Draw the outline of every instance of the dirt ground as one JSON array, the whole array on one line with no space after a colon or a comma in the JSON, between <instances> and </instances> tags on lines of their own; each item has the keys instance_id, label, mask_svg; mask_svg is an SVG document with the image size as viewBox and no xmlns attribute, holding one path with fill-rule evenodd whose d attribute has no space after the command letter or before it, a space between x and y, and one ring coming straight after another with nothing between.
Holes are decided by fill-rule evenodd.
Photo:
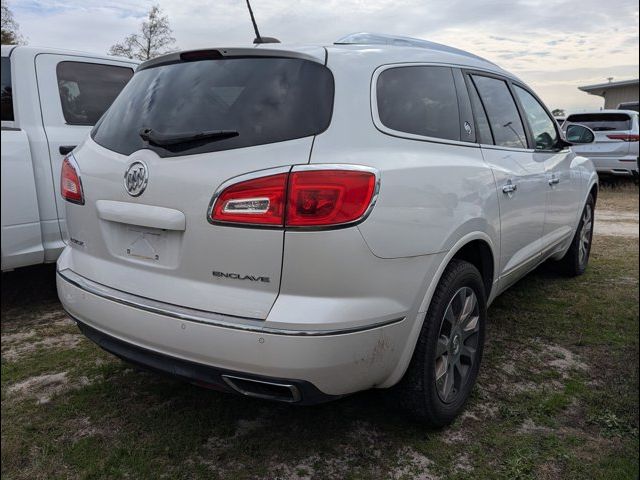
<instances>
[{"instance_id":1,"label":"dirt ground","mask_svg":"<svg viewBox=\"0 0 640 480\"><path fill-rule=\"evenodd\" d=\"M599 235L606 235L637 238L639 231L638 199L637 195L638 187L632 184L617 184L619 185L602 188L596 211L595 233Z\"/></svg>"},{"instance_id":2,"label":"dirt ground","mask_svg":"<svg viewBox=\"0 0 640 480\"><path fill-rule=\"evenodd\" d=\"M88 342L60 308L55 289L55 269L51 264L2 274L1 348L2 352L2 476L9 479L92 478L373 479L549 479L568 478L630 479L638 477L638 352L638 187L603 189L598 198L595 238L588 273L574 279L560 278L550 264L539 268L497 299L490 309L485 353L478 384L464 413L452 426L439 430L427 429L396 408L384 391L370 391L317 407L296 407L222 394L136 370Z\"/></svg>"}]
</instances>

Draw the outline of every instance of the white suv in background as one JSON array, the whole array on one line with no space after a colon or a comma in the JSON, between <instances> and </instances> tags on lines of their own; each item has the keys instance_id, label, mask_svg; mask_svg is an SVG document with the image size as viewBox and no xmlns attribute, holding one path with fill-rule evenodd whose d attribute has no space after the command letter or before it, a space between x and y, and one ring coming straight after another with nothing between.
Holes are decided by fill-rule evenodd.
<instances>
[{"instance_id":1,"label":"white suv in background","mask_svg":"<svg viewBox=\"0 0 640 480\"><path fill-rule=\"evenodd\" d=\"M638 161L640 140L639 113L632 110L599 110L601 111L573 114L569 115L562 127L565 131L571 124L578 124L586 126L595 132L595 142L589 144L577 145L572 148L575 152L590 159L594 164L598 173L602 175L612 175L625 176L638 175Z\"/></svg>"},{"instance_id":2,"label":"white suv in background","mask_svg":"<svg viewBox=\"0 0 640 480\"><path fill-rule=\"evenodd\" d=\"M449 424L461 410L476 380L483 349L488 304L507 288L546 259L559 260L566 274L580 275L588 264L598 180L592 162L573 153L546 107L524 83L496 65L474 55L431 42L378 35L355 34L333 45L302 47L276 45L177 52L144 63L86 140L63 164L61 182L71 242L58 261L57 288L63 305L89 339L124 359L211 388L292 403L319 403L365 389L396 387L402 404L433 425ZM593 132L576 125L573 133L588 141Z\"/></svg>"}]
</instances>

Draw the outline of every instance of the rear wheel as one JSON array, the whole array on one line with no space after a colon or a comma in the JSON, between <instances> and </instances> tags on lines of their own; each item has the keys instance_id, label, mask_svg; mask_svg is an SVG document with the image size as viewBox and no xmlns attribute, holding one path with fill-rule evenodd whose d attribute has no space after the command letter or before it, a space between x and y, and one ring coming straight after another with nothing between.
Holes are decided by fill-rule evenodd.
<instances>
[{"instance_id":1,"label":"rear wheel","mask_svg":"<svg viewBox=\"0 0 640 480\"><path fill-rule=\"evenodd\" d=\"M454 259L446 269L436 289L426 316L423 325L410 366L398 388L402 404L422 420L434 426L443 426L451 423L462 410L476 381L483 349L486 318L486 306L484 286L479 272L471 263Z\"/></svg>"},{"instance_id":2,"label":"rear wheel","mask_svg":"<svg viewBox=\"0 0 640 480\"><path fill-rule=\"evenodd\" d=\"M579 224L570 247L566 254L559 262L559 266L563 274L570 276L575 276L582 275L585 271L587 267L589 259L592 241L594 221L595 203L592 196L590 194L581 215Z\"/></svg>"}]
</instances>

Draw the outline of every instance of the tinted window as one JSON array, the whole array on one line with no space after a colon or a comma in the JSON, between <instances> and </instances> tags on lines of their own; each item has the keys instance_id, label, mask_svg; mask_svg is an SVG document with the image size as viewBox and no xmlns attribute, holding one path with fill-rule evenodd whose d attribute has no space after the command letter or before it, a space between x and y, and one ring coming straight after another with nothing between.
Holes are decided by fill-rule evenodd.
<instances>
[{"instance_id":1,"label":"tinted window","mask_svg":"<svg viewBox=\"0 0 640 480\"><path fill-rule=\"evenodd\" d=\"M513 148L527 148L527 143L524 128L515 103L506 83L502 80L481 76L473 76L474 81L486 111L492 131L494 139L496 145Z\"/></svg>"},{"instance_id":2,"label":"tinted window","mask_svg":"<svg viewBox=\"0 0 640 480\"><path fill-rule=\"evenodd\" d=\"M568 116L566 123L577 123L587 126L595 131L623 131L631 129L631 119L629 115L620 113L596 113L592 114L576 114Z\"/></svg>"},{"instance_id":3,"label":"tinted window","mask_svg":"<svg viewBox=\"0 0 640 480\"><path fill-rule=\"evenodd\" d=\"M476 122L476 129L478 133L479 142L485 144L492 144L494 143L486 112L475 87L471 82L468 88L471 102Z\"/></svg>"},{"instance_id":4,"label":"tinted window","mask_svg":"<svg viewBox=\"0 0 640 480\"><path fill-rule=\"evenodd\" d=\"M325 66L312 61L283 58L229 58L187 62L154 67L138 71L91 134L94 140L106 148L128 155L142 148L149 148L162 157L217 151L283 141L314 135L326 129L331 119L334 87L332 74ZM184 138L194 134L219 131L238 132L235 136L177 143L170 145L160 146L142 138L140 132L149 128L158 136L178 135Z\"/></svg>"},{"instance_id":5,"label":"tinted window","mask_svg":"<svg viewBox=\"0 0 640 480\"><path fill-rule=\"evenodd\" d=\"M402 67L387 69L380 74L377 83L377 100L379 117L382 124L391 129L407 133L452 140L460 140L460 123L457 98L452 71L447 67L417 67Z\"/></svg>"},{"instance_id":6,"label":"tinted window","mask_svg":"<svg viewBox=\"0 0 640 480\"><path fill-rule=\"evenodd\" d=\"M516 85L514 89L521 103L530 126L535 142L535 148L541 150L548 150L553 148L557 144L558 136L554 121L536 99L527 91Z\"/></svg>"},{"instance_id":7,"label":"tinted window","mask_svg":"<svg viewBox=\"0 0 640 480\"><path fill-rule=\"evenodd\" d=\"M63 114L67 124L76 125L94 125L112 103L133 75L133 70L130 68L90 63L64 61L57 65L57 80Z\"/></svg>"},{"instance_id":8,"label":"tinted window","mask_svg":"<svg viewBox=\"0 0 640 480\"><path fill-rule=\"evenodd\" d=\"M0 98L1 112L1 121L13 121L14 119L12 96L11 69L10 57L1 57L1 94Z\"/></svg>"}]
</instances>

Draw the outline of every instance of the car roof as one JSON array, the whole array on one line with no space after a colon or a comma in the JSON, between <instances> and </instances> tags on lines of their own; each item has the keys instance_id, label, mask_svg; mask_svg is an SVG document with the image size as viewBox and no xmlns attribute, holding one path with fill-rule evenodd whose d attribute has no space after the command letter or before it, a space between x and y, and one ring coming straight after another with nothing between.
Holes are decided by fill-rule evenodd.
<instances>
[{"instance_id":1,"label":"car roof","mask_svg":"<svg viewBox=\"0 0 640 480\"><path fill-rule=\"evenodd\" d=\"M304 45L281 43L271 43L233 47L212 47L198 50L216 50L224 56L243 56L255 54L262 56L285 54L324 63L328 53L328 61L330 66L332 56L348 56L350 62L356 62L368 69L374 69L382 65L397 63L430 63L459 66L465 68L487 71L518 80L516 76L504 70L493 62L469 52L445 45L420 39L382 34L366 33L355 33L346 36L331 44ZM143 63L139 68L142 69L175 61L186 51L169 53Z\"/></svg>"}]
</instances>

